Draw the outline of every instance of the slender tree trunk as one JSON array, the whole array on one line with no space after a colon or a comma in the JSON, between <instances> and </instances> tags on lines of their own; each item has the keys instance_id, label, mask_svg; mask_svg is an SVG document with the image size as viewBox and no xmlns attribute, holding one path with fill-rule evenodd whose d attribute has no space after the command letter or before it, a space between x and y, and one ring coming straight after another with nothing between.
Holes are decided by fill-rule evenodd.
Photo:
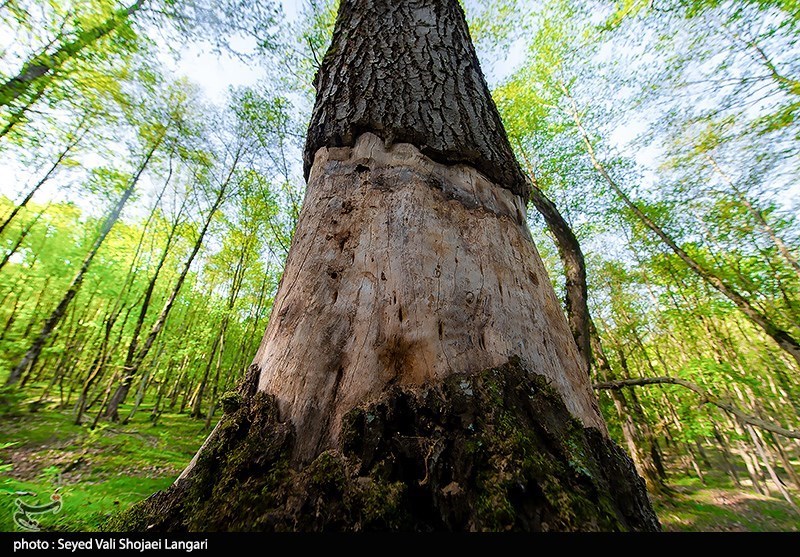
<instances>
[{"instance_id":1,"label":"slender tree trunk","mask_svg":"<svg viewBox=\"0 0 800 557\"><path fill-rule=\"evenodd\" d=\"M49 274L45 279L37 297L31 316L22 335L22 339L27 339L31 332L36 322L44 295L48 290L48 286L52 277Z\"/></svg>"},{"instance_id":2,"label":"slender tree trunk","mask_svg":"<svg viewBox=\"0 0 800 557\"><path fill-rule=\"evenodd\" d=\"M690 445L687 442L686 446L687 452L687 456L692 467L692 468L700 481L703 485L706 485L705 477L701 468L698 463L695 455L695 451L691 449Z\"/></svg>"},{"instance_id":3,"label":"slender tree trunk","mask_svg":"<svg viewBox=\"0 0 800 557\"><path fill-rule=\"evenodd\" d=\"M144 297L126 354L126 356L123 366L125 373L125 379L130 376L136 372L133 370L134 362L137 357L137 349L139 336L149 308L152 295L161 270L167 258L179 221L176 219L170 230L165 247L145 290ZM115 421L117 416L117 407L127 393L127 388L124 394L115 395L112 399L109 416Z\"/></svg>"},{"instance_id":4,"label":"slender tree trunk","mask_svg":"<svg viewBox=\"0 0 800 557\"><path fill-rule=\"evenodd\" d=\"M16 313L20 300L18 296L15 299L14 304L11 310L9 317L6 322L0 335L0 341L4 340L7 333L10 329L16 318Z\"/></svg>"},{"instance_id":5,"label":"slender tree trunk","mask_svg":"<svg viewBox=\"0 0 800 557\"><path fill-rule=\"evenodd\" d=\"M750 478L753 489L758 495L766 495L764 488L761 484L761 480L757 462L743 442L740 442L738 452L745 464L746 469Z\"/></svg>"},{"instance_id":6,"label":"slender tree trunk","mask_svg":"<svg viewBox=\"0 0 800 557\"><path fill-rule=\"evenodd\" d=\"M650 429L640 430L641 425L634 422L633 415L623 394L612 390L610 394L621 425L625 443L639 473L645 480L649 490L653 493L664 495L670 494L672 490L666 485L664 471L661 465L661 454L652 450L654 441ZM604 382L613 379L614 373L604 351L599 335L590 317L589 320L589 330L595 369Z\"/></svg>"},{"instance_id":7,"label":"slender tree trunk","mask_svg":"<svg viewBox=\"0 0 800 557\"><path fill-rule=\"evenodd\" d=\"M38 213L34 219L27 224L26 224L17 240L10 250L6 254L0 262L0 271L5 266L13 255L17 251L28 234L44 213L48 207L45 207L45 209Z\"/></svg>"},{"instance_id":8,"label":"slender tree trunk","mask_svg":"<svg viewBox=\"0 0 800 557\"><path fill-rule=\"evenodd\" d=\"M738 188L730 177L721 168L713 157L706 155L707 159L713 168L736 194L739 200L764 231L790 266L794 269L796 274L800 279L800 263L797 258L783 240L769 223L761 210L754 206L743 192Z\"/></svg>"},{"instance_id":9,"label":"slender tree trunk","mask_svg":"<svg viewBox=\"0 0 800 557\"><path fill-rule=\"evenodd\" d=\"M737 473L729 447L728 443L719 431L715 424L712 424L714 437L719 445L723 462L727 472L734 484L739 490L742 486Z\"/></svg>"},{"instance_id":10,"label":"slender tree trunk","mask_svg":"<svg viewBox=\"0 0 800 557\"><path fill-rule=\"evenodd\" d=\"M646 444L645 451L649 451L650 458L648 465L655 469L662 481L657 489L663 493L667 493L669 489L664 482L666 479L666 474L662 464L663 457L655 435L654 435L635 390L631 390L630 397L631 402L630 406L633 411L636 423L641 432L641 436ZM620 349L618 352L621 366L626 378L630 378L631 376L624 353ZM639 341L640 348L647 357L643 344ZM594 329L594 325L590 318L589 324L591 329ZM599 336L595 333L599 345ZM634 327L634 336L637 337L636 333ZM651 372L655 370L650 366Z\"/></svg>"},{"instance_id":11,"label":"slender tree trunk","mask_svg":"<svg viewBox=\"0 0 800 557\"><path fill-rule=\"evenodd\" d=\"M175 366L173 361L172 361L166 371L162 375L161 379L158 383L158 387L155 398L152 410L151 410L149 418L152 424L156 425L163 411L163 397L167 387L168 379L172 374Z\"/></svg>"},{"instance_id":12,"label":"slender tree trunk","mask_svg":"<svg viewBox=\"0 0 800 557\"><path fill-rule=\"evenodd\" d=\"M178 410L178 414L183 414L187 405L191 406L191 395L195 392L193 379L191 377L183 391L183 395L181 399L181 403Z\"/></svg>"},{"instance_id":13,"label":"slender tree trunk","mask_svg":"<svg viewBox=\"0 0 800 557\"><path fill-rule=\"evenodd\" d=\"M133 363L136 353L139 336L149 308L151 299L153 293L161 271L166 261L176 233L181 220L181 216L185 208L186 201L189 197L185 197L180 210L171 225L164 248L145 290L142 303L127 352L124 367L127 371ZM170 165L170 175L165 182L163 193L169 183L172 173L172 165ZM157 205L154 205L153 212L157 209Z\"/></svg>"},{"instance_id":14,"label":"slender tree trunk","mask_svg":"<svg viewBox=\"0 0 800 557\"><path fill-rule=\"evenodd\" d=\"M560 259L564 268L565 278L565 305L570 329L588 373L592 362L592 346L590 336L590 316L588 308L588 296L585 260L579 242L572 229L553 202L543 193L536 183L536 179L533 168L521 145L518 150L523 154L529 175L534 182L531 186L531 201L541 216L545 219L548 229L555 240Z\"/></svg>"},{"instance_id":15,"label":"slender tree trunk","mask_svg":"<svg viewBox=\"0 0 800 557\"><path fill-rule=\"evenodd\" d=\"M46 342L63 317L72 300L76 296L94 258L111 229L119 218L125 205L132 194L141 176L161 142L162 137L153 144L123 193L104 221L98 235L84 259L80 268L61 300L45 322L40 332L23 358L12 371L5 384L10 385L17 383L25 371L33 367L36 363Z\"/></svg>"},{"instance_id":16,"label":"slender tree trunk","mask_svg":"<svg viewBox=\"0 0 800 557\"><path fill-rule=\"evenodd\" d=\"M653 493L663 494L670 491L663 488L664 484L646 449L647 445L641 437L632 418L632 414L628 408L624 395L621 391L611 391L610 394L621 423L624 439L637 470L647 483L649 490Z\"/></svg>"},{"instance_id":17,"label":"slender tree trunk","mask_svg":"<svg viewBox=\"0 0 800 557\"><path fill-rule=\"evenodd\" d=\"M779 438L773 434L769 436L777 451L785 472L790 478L792 482L799 491L800 489L800 478L795 470L785 449Z\"/></svg>"},{"instance_id":18,"label":"slender tree trunk","mask_svg":"<svg viewBox=\"0 0 800 557\"><path fill-rule=\"evenodd\" d=\"M53 74L60 70L64 64L74 58L84 49L113 32L133 14L143 6L146 0L137 0L134 4L113 14L110 18L93 28L81 31L74 39L59 46L55 52L49 53L45 50L24 64L18 74L0 86L0 107L8 105Z\"/></svg>"},{"instance_id":19,"label":"slender tree trunk","mask_svg":"<svg viewBox=\"0 0 800 557\"><path fill-rule=\"evenodd\" d=\"M111 356L116 350L119 345L131 312L138 302L130 305L126 311L125 316L119 329L119 335L113 347L109 347L111 340L111 334L115 323L123 309L122 305L126 295L129 291L129 286L134 277L144 239L168 186L173 173L172 155L171 153L168 176L152 207L144 224L126 275L111 311L111 316L105 323L105 335L97 356L83 384L75 412L75 424L81 424L83 413L88 410L91 404L87 404L89 393L96 381L101 379L105 371L105 367Z\"/></svg>"},{"instance_id":20,"label":"slender tree trunk","mask_svg":"<svg viewBox=\"0 0 800 557\"><path fill-rule=\"evenodd\" d=\"M109 401L104 415L112 421L118 421L118 406L126 399L130 386L152 346L165 324L185 280L188 275L190 268L202 245L212 220L223 201L235 167L235 162L225 182L218 192L215 200L206 217L203 227L195 241L192 251L187 259L175 284L161 311L144 342L131 362L125 366L122 381Z\"/></svg>"},{"instance_id":21,"label":"slender tree trunk","mask_svg":"<svg viewBox=\"0 0 800 557\"><path fill-rule=\"evenodd\" d=\"M189 355L186 353L179 368L178 374L170 394L169 396L170 400L169 406L169 410L173 411L177 402L178 397L181 391L180 387L182 383L185 374L189 359Z\"/></svg>"},{"instance_id":22,"label":"slender tree trunk","mask_svg":"<svg viewBox=\"0 0 800 557\"><path fill-rule=\"evenodd\" d=\"M774 469L763 445L757 434L752 427L746 424L742 424L742 427L748 432L761 459L764 466L777 489L783 497L795 511L796 513L800 514L800 509L795 503L781 480Z\"/></svg>"},{"instance_id":23,"label":"slender tree trunk","mask_svg":"<svg viewBox=\"0 0 800 557\"><path fill-rule=\"evenodd\" d=\"M114 373L109 379L105 389L102 394L102 400L99 406L98 413L97 411L90 427L91 430L95 429L99 421L103 415L103 411L106 405L111 394L113 388L116 383L119 376L119 373Z\"/></svg>"},{"instance_id":24,"label":"slender tree trunk","mask_svg":"<svg viewBox=\"0 0 800 557\"><path fill-rule=\"evenodd\" d=\"M225 342L224 331L221 335L220 344L217 360L215 374L212 384L212 389L211 398L204 426L206 429L210 428L211 422L216 408L220 374L222 363L222 357L224 352ZM196 417L198 417L201 409L199 402L196 413Z\"/></svg>"},{"instance_id":25,"label":"slender tree trunk","mask_svg":"<svg viewBox=\"0 0 800 557\"><path fill-rule=\"evenodd\" d=\"M232 313L235 306L245 273L248 251L251 245L246 242L241 248L239 257L232 277L230 293L225 308L225 312L212 348L192 406L191 417L200 418L202 414L202 401L210 370L217 352L219 349L219 355L216 368L216 377L214 383L214 397L216 392L225 337ZM207 426L210 421L213 410L213 403L207 421Z\"/></svg>"},{"instance_id":26,"label":"slender tree trunk","mask_svg":"<svg viewBox=\"0 0 800 557\"><path fill-rule=\"evenodd\" d=\"M702 462L706 469L711 469L712 467L711 463L707 455L700 439L695 438L694 443L698 455L699 455Z\"/></svg>"},{"instance_id":27,"label":"slender tree trunk","mask_svg":"<svg viewBox=\"0 0 800 557\"><path fill-rule=\"evenodd\" d=\"M60 355L57 363L54 368L50 382L41 393L39 400L44 401L48 396L50 391L56 384L60 385L65 375L69 373L74 355L80 353L81 347L80 328L79 324L84 316L78 316L77 307L73 304L69 321L70 321L64 344L64 350ZM20 387L24 387L31 378L30 373L23 377L20 383ZM36 378L37 382L41 377L41 369L39 374ZM91 303L91 299L94 295L94 292L88 301L87 306Z\"/></svg>"},{"instance_id":28,"label":"slender tree trunk","mask_svg":"<svg viewBox=\"0 0 800 557\"><path fill-rule=\"evenodd\" d=\"M570 113L586 147L587 153L594 167L616 194L638 219L648 228L699 277L734 303L742 312L748 318L757 325L800 365L800 342L776 324L766 315L752 304L749 300L732 286L705 268L687 253L658 225L639 208L608 173L596 155L590 137L583 126L577 106L566 87L561 87L571 104Z\"/></svg>"},{"instance_id":29,"label":"slender tree trunk","mask_svg":"<svg viewBox=\"0 0 800 557\"><path fill-rule=\"evenodd\" d=\"M119 327L117 337L112 346L106 349L105 353L102 355L97 367L93 373L87 378L80 397L84 399L85 406L83 411L87 411L95 404L102 394L99 394L87 403L89 399L89 392L94 385L102 378L105 372L107 364L116 352L121 343L123 333L125 329L132 310L136 305L136 301L125 311L125 315ZM117 316L122 310L118 306L119 300L115 303L114 310ZM106 330L110 337L111 330ZM81 417L77 415L76 420Z\"/></svg>"},{"instance_id":30,"label":"slender tree trunk","mask_svg":"<svg viewBox=\"0 0 800 557\"><path fill-rule=\"evenodd\" d=\"M224 330L214 337L209 356L207 359L202 376L193 395L191 403L190 416L193 418L199 418L202 414L202 401L203 395L210 371L214 363L217 352L220 347Z\"/></svg>"},{"instance_id":31,"label":"slender tree trunk","mask_svg":"<svg viewBox=\"0 0 800 557\"><path fill-rule=\"evenodd\" d=\"M74 423L79 426L82 422L83 414L86 409L86 404L89 392L95 381L100 378L103 369L106 361L111 332L118 316L118 312L107 317L104 323L104 336L95 358L83 383L75 408L75 418Z\"/></svg>"},{"instance_id":32,"label":"slender tree trunk","mask_svg":"<svg viewBox=\"0 0 800 557\"><path fill-rule=\"evenodd\" d=\"M146 370L141 379L139 387L136 394L132 408L127 417L121 422L124 424L128 424L133 418L137 412L144 398L147 388L150 383L151 370Z\"/></svg>"},{"instance_id":33,"label":"slender tree trunk","mask_svg":"<svg viewBox=\"0 0 800 557\"><path fill-rule=\"evenodd\" d=\"M158 364L164 351L165 345L163 336L151 366L144 373L139 385L133 406L129 414L121 423L125 424L129 423L135 415L145 397L147 389L151 383L151 379L156 376L158 369Z\"/></svg>"},{"instance_id":34,"label":"slender tree trunk","mask_svg":"<svg viewBox=\"0 0 800 557\"><path fill-rule=\"evenodd\" d=\"M0 234L2 234L10 223L22 209L26 207L29 202L44 184L51 178L61 165L66 158L82 139L88 130L84 128L84 121L82 121L76 130L69 138L67 144L53 163L46 172L28 192L21 202L15 206L11 213L4 220L0 226Z\"/></svg>"}]
</instances>

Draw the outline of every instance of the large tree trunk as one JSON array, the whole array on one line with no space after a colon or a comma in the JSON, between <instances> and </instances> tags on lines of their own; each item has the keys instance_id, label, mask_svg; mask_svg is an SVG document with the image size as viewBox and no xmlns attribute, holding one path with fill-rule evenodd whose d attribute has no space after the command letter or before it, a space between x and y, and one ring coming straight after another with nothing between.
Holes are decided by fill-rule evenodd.
<instances>
[{"instance_id":1,"label":"large tree trunk","mask_svg":"<svg viewBox=\"0 0 800 557\"><path fill-rule=\"evenodd\" d=\"M528 183L514 158L481 71L457 0L343 0L332 41L317 78L317 98L305 152L308 189L266 334L239 394L222 397L226 414L175 485L122 517L115 528L196 529L392 529L437 530L655 529L659 526L630 460L609 440L584 365L525 223Z\"/></svg>"},{"instance_id":2,"label":"large tree trunk","mask_svg":"<svg viewBox=\"0 0 800 557\"><path fill-rule=\"evenodd\" d=\"M545 271L526 226L525 207L530 186L517 163L479 67L460 8L450 1L388 3L372 0L342 2L332 44L315 81L318 93L305 149L308 190L282 283L292 280L289 288L280 288L274 304L273 318L254 362L262 369L260 388L276 395L283 414L305 432L295 448L300 459L311 458L335 441L341 417L357 404L376 396L392 384L416 385L498 365L516 354L555 383L573 414L587 425L605 429L578 354ZM325 223L324 242L317 232L321 223Z\"/></svg>"}]
</instances>

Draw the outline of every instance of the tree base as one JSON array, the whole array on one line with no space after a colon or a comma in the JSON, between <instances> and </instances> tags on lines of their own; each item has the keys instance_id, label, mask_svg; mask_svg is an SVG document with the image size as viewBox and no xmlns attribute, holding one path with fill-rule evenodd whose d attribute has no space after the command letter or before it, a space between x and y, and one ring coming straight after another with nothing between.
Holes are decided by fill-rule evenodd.
<instances>
[{"instance_id":1,"label":"tree base","mask_svg":"<svg viewBox=\"0 0 800 557\"><path fill-rule=\"evenodd\" d=\"M345 417L337 449L325 451L305 466L290 461L296 432L290 424L280 422L274 397L255 389L258 373L255 367L238 395L226 398L226 413L204 446L190 471L165 491L161 491L112 520L107 529L130 531L218 531L241 530L280 531L587 531L610 530L654 531L661 529L641 479L623 451L594 428L584 428L569 412L544 377L530 372L516 358L503 366L476 373L451 376L439 384L412 391L394 387L376 402L352 410Z\"/></svg>"}]
</instances>

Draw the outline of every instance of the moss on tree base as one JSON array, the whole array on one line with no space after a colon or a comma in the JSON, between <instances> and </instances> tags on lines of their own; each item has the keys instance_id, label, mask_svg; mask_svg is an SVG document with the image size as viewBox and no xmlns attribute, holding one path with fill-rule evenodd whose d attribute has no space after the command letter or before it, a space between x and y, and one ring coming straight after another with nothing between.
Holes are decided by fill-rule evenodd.
<instances>
[{"instance_id":1,"label":"moss on tree base","mask_svg":"<svg viewBox=\"0 0 800 557\"><path fill-rule=\"evenodd\" d=\"M188 475L168 489L157 493L114 519L107 529L133 531L218 531L223 530L302 531L493 531L659 530L660 526L646 494L645 485L625 453L596 430L582 427L568 412L558 394L545 381L514 360L503 366L468 375L456 375L424 390L408 391L396 386L375 403L351 411L345 418L338 448L321 453L308 465L293 465L290 458L296 433L290 424L279 422L276 403L270 395L255 391L252 379L243 384L240 402L231 404Z\"/></svg>"}]
</instances>

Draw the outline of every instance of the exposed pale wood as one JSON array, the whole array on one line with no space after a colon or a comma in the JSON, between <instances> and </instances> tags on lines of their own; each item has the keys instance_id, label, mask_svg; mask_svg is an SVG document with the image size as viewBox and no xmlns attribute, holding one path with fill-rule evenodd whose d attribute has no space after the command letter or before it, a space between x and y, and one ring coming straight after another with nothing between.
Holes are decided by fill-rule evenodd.
<instances>
[{"instance_id":1,"label":"exposed pale wood","mask_svg":"<svg viewBox=\"0 0 800 557\"><path fill-rule=\"evenodd\" d=\"M468 165L447 166L430 160L409 144L394 144L388 151L377 135L362 133L353 148L320 148L316 155L301 216L266 334L254 361L261 369L259 388L277 396L283 419L291 420L298 429L297 457L308 460L336 440L342 416L356 405L375 398L393 384L422 385L456 373L472 372L505 363L513 355L519 356L534 371L551 379L572 414L585 424L606 431L581 358L525 222L525 211L520 197L494 184Z\"/></svg>"}]
</instances>

